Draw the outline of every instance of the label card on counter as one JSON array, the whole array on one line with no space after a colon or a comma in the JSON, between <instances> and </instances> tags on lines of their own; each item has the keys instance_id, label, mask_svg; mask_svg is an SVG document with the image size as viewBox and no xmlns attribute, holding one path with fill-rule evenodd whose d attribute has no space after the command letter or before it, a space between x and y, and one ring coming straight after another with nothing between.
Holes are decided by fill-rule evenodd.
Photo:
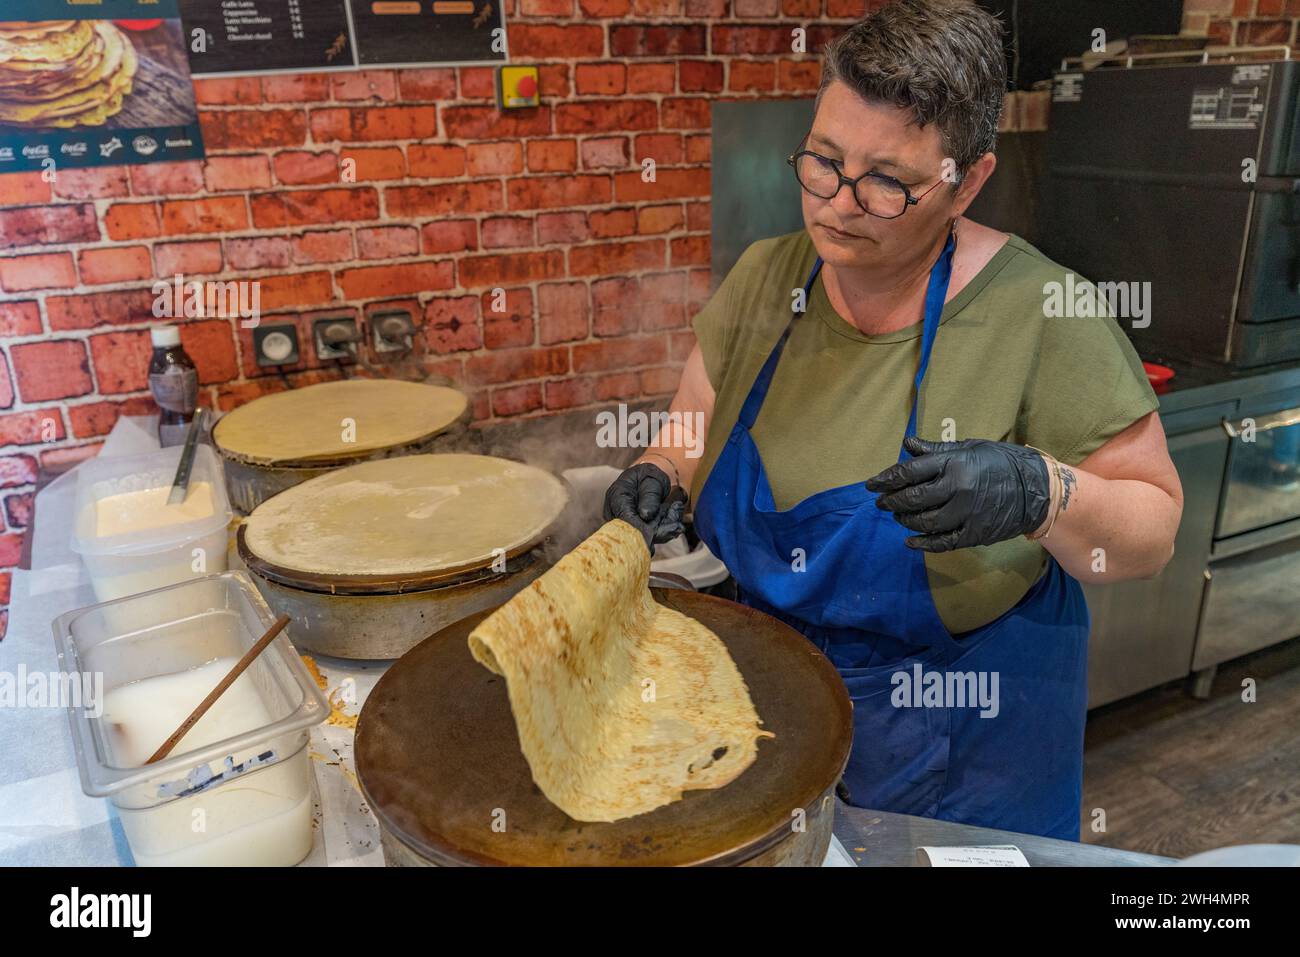
<instances>
[{"instance_id":1,"label":"label card on counter","mask_svg":"<svg viewBox=\"0 0 1300 957\"><path fill-rule=\"evenodd\" d=\"M995 845L989 846L955 847L921 847L917 849L917 861L920 866L953 867L1026 867L1030 866L1020 849L1013 845Z\"/></svg>"}]
</instances>

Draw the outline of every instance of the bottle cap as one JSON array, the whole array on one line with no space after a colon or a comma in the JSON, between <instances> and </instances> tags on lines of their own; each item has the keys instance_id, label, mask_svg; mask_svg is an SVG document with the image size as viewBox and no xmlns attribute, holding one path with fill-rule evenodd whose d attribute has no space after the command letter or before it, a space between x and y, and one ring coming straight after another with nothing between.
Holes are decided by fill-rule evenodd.
<instances>
[{"instance_id":1,"label":"bottle cap","mask_svg":"<svg viewBox=\"0 0 1300 957\"><path fill-rule=\"evenodd\" d=\"M166 325L151 328L151 341L154 348L165 348L180 345L180 338L179 329L173 325Z\"/></svg>"}]
</instances>

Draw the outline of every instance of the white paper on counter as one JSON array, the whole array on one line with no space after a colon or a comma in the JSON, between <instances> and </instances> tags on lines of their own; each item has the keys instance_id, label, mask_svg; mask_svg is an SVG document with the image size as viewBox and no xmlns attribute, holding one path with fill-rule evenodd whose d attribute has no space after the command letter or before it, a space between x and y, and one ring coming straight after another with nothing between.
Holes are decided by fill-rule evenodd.
<instances>
[{"instance_id":1,"label":"white paper on counter","mask_svg":"<svg viewBox=\"0 0 1300 957\"><path fill-rule=\"evenodd\" d=\"M917 863L923 866L950 867L1026 867L1030 866L1020 849L1013 845L991 845L989 846L955 847L921 847L917 849Z\"/></svg>"}]
</instances>

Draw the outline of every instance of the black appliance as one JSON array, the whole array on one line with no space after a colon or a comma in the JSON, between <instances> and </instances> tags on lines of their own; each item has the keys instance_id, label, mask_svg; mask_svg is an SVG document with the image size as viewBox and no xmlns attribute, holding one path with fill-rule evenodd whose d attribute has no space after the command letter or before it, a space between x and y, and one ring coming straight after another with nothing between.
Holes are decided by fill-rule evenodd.
<instances>
[{"instance_id":1,"label":"black appliance","mask_svg":"<svg viewBox=\"0 0 1300 957\"><path fill-rule=\"evenodd\" d=\"M1055 74L1038 244L1048 256L1093 282L1150 283L1151 310L1148 320L1119 318L1144 356L1208 360L1243 368L1300 358L1300 64L1283 61L1115 66L1060 71Z\"/></svg>"}]
</instances>

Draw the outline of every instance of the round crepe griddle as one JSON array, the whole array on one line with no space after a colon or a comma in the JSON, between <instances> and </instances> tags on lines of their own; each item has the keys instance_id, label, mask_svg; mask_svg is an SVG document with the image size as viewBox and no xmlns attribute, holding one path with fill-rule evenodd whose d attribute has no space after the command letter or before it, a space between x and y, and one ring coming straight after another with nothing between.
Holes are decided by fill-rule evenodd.
<instances>
[{"instance_id":1,"label":"round crepe griddle","mask_svg":"<svg viewBox=\"0 0 1300 957\"><path fill-rule=\"evenodd\" d=\"M237 533L237 551L247 566L261 576L289 587L334 594L396 594L446 586L484 577L500 556L508 572L520 566L515 560L541 543L560 517L569 499L565 484L543 469L498 457L447 452L367 461L320 475L269 498L251 513ZM480 542L482 548L466 555L463 536L493 528L496 553ZM506 505L526 494L527 514L501 520ZM396 511L384 516L379 505L394 505ZM399 546L397 535L411 533ZM461 545L461 555L446 555ZM370 559L357 558L368 549Z\"/></svg>"},{"instance_id":2,"label":"round crepe griddle","mask_svg":"<svg viewBox=\"0 0 1300 957\"><path fill-rule=\"evenodd\" d=\"M788 838L794 809L808 808L836 782L847 761L852 734L851 705L839 675L812 643L787 625L746 606L691 591L651 589L657 601L700 621L720 637L743 675L764 728L777 736L759 741L757 760L734 781L720 789L687 791L682 799L650 812L611 823L576 822L551 804L536 785L520 747L505 680L474 661L468 648L467 636L491 610L474 615L427 638L392 666L369 695L358 722L354 751L361 790L385 830L428 862L441 865L510 865L569 866L738 864ZM492 827L504 812L505 831Z\"/></svg>"},{"instance_id":3,"label":"round crepe griddle","mask_svg":"<svg viewBox=\"0 0 1300 957\"><path fill-rule=\"evenodd\" d=\"M240 406L220 418L212 430L212 441L223 456L246 465L270 467L320 467L350 465L386 450L413 449L470 417L468 398L458 390L444 386L393 379L354 378L320 383L265 395ZM344 444L339 439L341 420L346 417L356 422L356 441Z\"/></svg>"}]
</instances>

